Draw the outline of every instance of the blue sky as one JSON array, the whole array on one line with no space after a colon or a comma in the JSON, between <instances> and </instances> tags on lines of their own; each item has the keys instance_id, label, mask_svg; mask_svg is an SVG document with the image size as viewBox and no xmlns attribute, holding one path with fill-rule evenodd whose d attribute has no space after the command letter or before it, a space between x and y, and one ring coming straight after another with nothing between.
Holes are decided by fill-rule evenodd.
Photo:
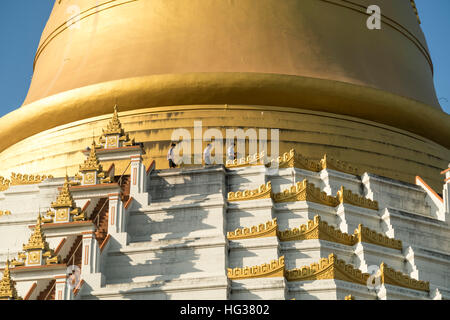
<instances>
[{"instance_id":1,"label":"blue sky","mask_svg":"<svg viewBox=\"0 0 450 320\"><path fill-rule=\"evenodd\" d=\"M25 98L31 80L34 55L39 42L41 33L49 16L54 0L0 0L0 38L2 44L0 50L0 116L10 112L19 107ZM450 0L415 0L422 22L422 28L426 36L435 68L435 82L437 94L441 105L447 113L450 113L450 21L448 17L450 13Z\"/></svg>"}]
</instances>

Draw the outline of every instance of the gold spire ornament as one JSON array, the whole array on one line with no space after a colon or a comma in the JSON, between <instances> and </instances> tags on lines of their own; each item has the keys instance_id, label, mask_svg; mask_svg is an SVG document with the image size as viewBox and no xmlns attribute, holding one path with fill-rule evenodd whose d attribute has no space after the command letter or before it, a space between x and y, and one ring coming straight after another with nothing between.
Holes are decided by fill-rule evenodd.
<instances>
[{"instance_id":1,"label":"gold spire ornament","mask_svg":"<svg viewBox=\"0 0 450 320\"><path fill-rule=\"evenodd\" d=\"M94 140L90 149L90 153L88 157L80 167L80 172L93 171L102 171L102 166L99 161L96 152L96 145Z\"/></svg>"},{"instance_id":2,"label":"gold spire ornament","mask_svg":"<svg viewBox=\"0 0 450 320\"><path fill-rule=\"evenodd\" d=\"M47 242L44 234L41 227L42 223L42 217L39 213L34 231L30 238L29 237L28 243L23 245L23 251L18 254L19 260L13 260L11 265L18 266L38 266L54 264L59 263L59 256L55 255L53 250L49 248L49 244Z\"/></svg>"},{"instance_id":3,"label":"gold spire ornament","mask_svg":"<svg viewBox=\"0 0 450 320\"><path fill-rule=\"evenodd\" d=\"M9 260L7 260L6 263L2 279L0 282L0 300L22 300L22 298L18 296L17 289L16 291L15 285L15 281L13 281L10 275L9 264Z\"/></svg>"},{"instance_id":4,"label":"gold spire ornament","mask_svg":"<svg viewBox=\"0 0 450 320\"><path fill-rule=\"evenodd\" d=\"M115 104L114 109L113 116L107 126L106 130L102 129L103 133L99 140L100 148L109 149L114 148L118 148L128 146L133 146L135 143L134 139L130 140L129 135L125 133L119 118L118 113L118 108Z\"/></svg>"},{"instance_id":5,"label":"gold spire ornament","mask_svg":"<svg viewBox=\"0 0 450 320\"><path fill-rule=\"evenodd\" d=\"M81 163L79 168L79 172L74 176L76 181L72 184L78 185L76 184L87 185L93 185L105 183L110 183L112 182L111 178L106 176L106 174L103 170L103 168L97 156L96 149L97 147L94 140L91 146L89 155L82 165Z\"/></svg>"},{"instance_id":6,"label":"gold spire ornament","mask_svg":"<svg viewBox=\"0 0 450 320\"><path fill-rule=\"evenodd\" d=\"M66 175L64 184L55 202L52 202L51 207L54 210L49 210L46 215L50 217L43 219L43 223L60 223L76 221L82 221L86 220L85 212L84 212L78 207L76 205L69 188L70 183L67 175Z\"/></svg>"}]
</instances>

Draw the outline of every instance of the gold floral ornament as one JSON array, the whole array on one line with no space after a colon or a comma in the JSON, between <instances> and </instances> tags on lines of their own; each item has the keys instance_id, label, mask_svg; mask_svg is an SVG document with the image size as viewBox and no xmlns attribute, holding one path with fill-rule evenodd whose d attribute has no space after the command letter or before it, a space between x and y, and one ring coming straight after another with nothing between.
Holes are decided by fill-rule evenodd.
<instances>
[{"instance_id":1,"label":"gold floral ornament","mask_svg":"<svg viewBox=\"0 0 450 320\"><path fill-rule=\"evenodd\" d=\"M106 130L102 129L103 133L99 140L99 144L100 144L99 148L117 148L127 146L131 146L135 145L135 139L130 140L128 133L125 133L119 118L117 104L114 108L113 116L108 124Z\"/></svg>"},{"instance_id":2,"label":"gold floral ornament","mask_svg":"<svg viewBox=\"0 0 450 320\"><path fill-rule=\"evenodd\" d=\"M377 201L373 201L367 198L358 195L351 192L353 191L349 190L347 190L342 185L340 189L337 193L337 198L341 204L345 203L373 210L377 210L378 212L379 207Z\"/></svg>"},{"instance_id":3,"label":"gold floral ornament","mask_svg":"<svg viewBox=\"0 0 450 320\"><path fill-rule=\"evenodd\" d=\"M6 215L4 216L11 215L11 211L7 210L0 210L0 216Z\"/></svg>"},{"instance_id":4,"label":"gold floral ornament","mask_svg":"<svg viewBox=\"0 0 450 320\"><path fill-rule=\"evenodd\" d=\"M64 184L55 202L51 202L51 208L54 210L50 210L46 213L49 218L42 219L44 223L61 223L75 221L84 221L86 218L85 213L78 207L76 205L69 188L70 183L67 175L66 175Z\"/></svg>"},{"instance_id":5,"label":"gold floral ornament","mask_svg":"<svg viewBox=\"0 0 450 320\"><path fill-rule=\"evenodd\" d=\"M112 183L111 178L106 176L106 174L103 170L103 168L99 161L96 151L96 145L94 140L91 147L89 155L82 165L80 165L79 169L79 173L76 174L75 177L76 182L72 184L91 185L105 183Z\"/></svg>"},{"instance_id":6,"label":"gold floral ornament","mask_svg":"<svg viewBox=\"0 0 450 320\"><path fill-rule=\"evenodd\" d=\"M240 268L233 268L235 269L228 268L228 278L232 280L259 278L282 277L284 276L285 268L285 260L283 256L276 260L272 260L268 265L267 263L257 266L248 267Z\"/></svg>"},{"instance_id":7,"label":"gold floral ornament","mask_svg":"<svg viewBox=\"0 0 450 320\"><path fill-rule=\"evenodd\" d=\"M327 195L325 192L321 192L319 188L316 188L314 184L310 183L306 179L301 182L297 182L297 184L287 189L280 193L273 194L273 198L274 202L279 203L285 202L306 201L314 202L320 204L333 207L337 206L338 202L336 198L332 196Z\"/></svg>"},{"instance_id":8,"label":"gold floral ornament","mask_svg":"<svg viewBox=\"0 0 450 320\"><path fill-rule=\"evenodd\" d=\"M362 273L359 269L355 269L352 265L346 264L344 260L339 260L335 254L331 254L326 258L320 259L319 263L314 263L308 266L286 271L286 277L288 281L304 281L315 280L334 279L365 285L370 275L366 273Z\"/></svg>"},{"instance_id":9,"label":"gold floral ornament","mask_svg":"<svg viewBox=\"0 0 450 320\"><path fill-rule=\"evenodd\" d=\"M33 233L29 239L28 243L23 245L23 251L19 253L18 257L19 261L14 259L12 262L12 265L17 266L39 266L46 265L55 264L59 263L59 256L55 255L53 250L49 248L49 245L46 240L41 228L42 220L40 213L38 216L36 225Z\"/></svg>"},{"instance_id":10,"label":"gold floral ornament","mask_svg":"<svg viewBox=\"0 0 450 320\"><path fill-rule=\"evenodd\" d=\"M345 300L355 300L354 296L352 295L347 295L346 297L345 295Z\"/></svg>"},{"instance_id":11,"label":"gold floral ornament","mask_svg":"<svg viewBox=\"0 0 450 320\"><path fill-rule=\"evenodd\" d=\"M320 165L322 170L325 169L329 169L355 175L358 175L358 169L350 165L349 163L335 159L325 154L323 158L320 161Z\"/></svg>"},{"instance_id":12,"label":"gold floral ornament","mask_svg":"<svg viewBox=\"0 0 450 320\"><path fill-rule=\"evenodd\" d=\"M277 229L278 227L276 218L271 221L269 221L264 224L259 224L259 226L253 226L250 228L244 228L236 229L235 231L226 233L229 240L235 240L255 238L261 238L268 237L277 236Z\"/></svg>"},{"instance_id":13,"label":"gold floral ornament","mask_svg":"<svg viewBox=\"0 0 450 320\"><path fill-rule=\"evenodd\" d=\"M44 180L53 178L53 176L51 175L35 175L21 174L11 173L11 185L18 185L37 184L43 182Z\"/></svg>"},{"instance_id":14,"label":"gold floral ornament","mask_svg":"<svg viewBox=\"0 0 450 320\"><path fill-rule=\"evenodd\" d=\"M2 279L0 283L0 300L22 300L22 298L18 296L18 295L17 291L15 287L16 283L12 279L10 275L9 264L9 260L7 260L6 263Z\"/></svg>"},{"instance_id":15,"label":"gold floral ornament","mask_svg":"<svg viewBox=\"0 0 450 320\"><path fill-rule=\"evenodd\" d=\"M0 176L0 192L6 191L10 186L11 182L10 180L6 179L5 178Z\"/></svg>"},{"instance_id":16,"label":"gold floral ornament","mask_svg":"<svg viewBox=\"0 0 450 320\"><path fill-rule=\"evenodd\" d=\"M261 185L258 189L233 192L229 192L228 195L228 200L229 202L238 201L255 200L262 199L267 199L271 198L272 189L270 181L265 184Z\"/></svg>"},{"instance_id":17,"label":"gold floral ornament","mask_svg":"<svg viewBox=\"0 0 450 320\"><path fill-rule=\"evenodd\" d=\"M297 153L294 149L289 150L291 151L285 153L281 156L276 159L274 159L269 163L265 165L268 167L273 166L271 167L286 168L296 168L305 169L310 171L319 172L321 171L321 167L319 162L315 161L309 160L302 155Z\"/></svg>"},{"instance_id":18,"label":"gold floral ornament","mask_svg":"<svg viewBox=\"0 0 450 320\"><path fill-rule=\"evenodd\" d=\"M236 168L240 167L251 166L264 165L265 154L264 150L263 152L254 154L255 155L250 155L246 157L238 159L232 160L227 160L226 163L226 167L229 168Z\"/></svg>"},{"instance_id":19,"label":"gold floral ornament","mask_svg":"<svg viewBox=\"0 0 450 320\"><path fill-rule=\"evenodd\" d=\"M416 280L404 274L389 267L383 262L380 266L381 278L381 283L386 284L402 287L410 289L429 292L430 291L429 282Z\"/></svg>"}]
</instances>

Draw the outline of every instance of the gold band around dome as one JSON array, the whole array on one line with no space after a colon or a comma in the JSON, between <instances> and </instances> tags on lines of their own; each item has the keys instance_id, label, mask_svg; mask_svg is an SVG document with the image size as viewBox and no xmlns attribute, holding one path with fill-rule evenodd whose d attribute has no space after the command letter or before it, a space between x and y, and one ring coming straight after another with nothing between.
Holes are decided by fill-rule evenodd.
<instances>
[{"instance_id":1,"label":"gold band around dome","mask_svg":"<svg viewBox=\"0 0 450 320\"><path fill-rule=\"evenodd\" d=\"M250 73L193 73L186 74L158 75L126 79L102 83L68 91L25 105L0 119L0 151L30 136L55 127L77 121L110 113L112 104L119 103L122 111L154 107L214 104L241 104L251 106L272 106L297 108L341 114L377 122L408 131L429 139L449 148L450 124L449 115L434 107L380 90L341 82L297 76Z\"/></svg>"}]
</instances>

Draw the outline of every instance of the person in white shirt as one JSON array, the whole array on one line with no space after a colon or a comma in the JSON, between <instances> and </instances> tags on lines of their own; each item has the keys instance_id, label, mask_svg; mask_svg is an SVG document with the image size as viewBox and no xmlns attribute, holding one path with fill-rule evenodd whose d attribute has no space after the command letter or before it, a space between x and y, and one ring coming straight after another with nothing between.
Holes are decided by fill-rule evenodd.
<instances>
[{"instance_id":1,"label":"person in white shirt","mask_svg":"<svg viewBox=\"0 0 450 320\"><path fill-rule=\"evenodd\" d=\"M231 143L231 144L227 150L227 160L234 161L235 159L234 143Z\"/></svg>"},{"instance_id":2,"label":"person in white shirt","mask_svg":"<svg viewBox=\"0 0 450 320\"><path fill-rule=\"evenodd\" d=\"M204 149L204 153L203 151L205 165L211 165L211 153L212 145L210 144L208 144L206 148Z\"/></svg>"},{"instance_id":3,"label":"person in white shirt","mask_svg":"<svg viewBox=\"0 0 450 320\"><path fill-rule=\"evenodd\" d=\"M175 143L172 143L167 155L167 159L169 162L169 167L172 168L176 168L176 166L174 156L174 149L176 145Z\"/></svg>"}]
</instances>

